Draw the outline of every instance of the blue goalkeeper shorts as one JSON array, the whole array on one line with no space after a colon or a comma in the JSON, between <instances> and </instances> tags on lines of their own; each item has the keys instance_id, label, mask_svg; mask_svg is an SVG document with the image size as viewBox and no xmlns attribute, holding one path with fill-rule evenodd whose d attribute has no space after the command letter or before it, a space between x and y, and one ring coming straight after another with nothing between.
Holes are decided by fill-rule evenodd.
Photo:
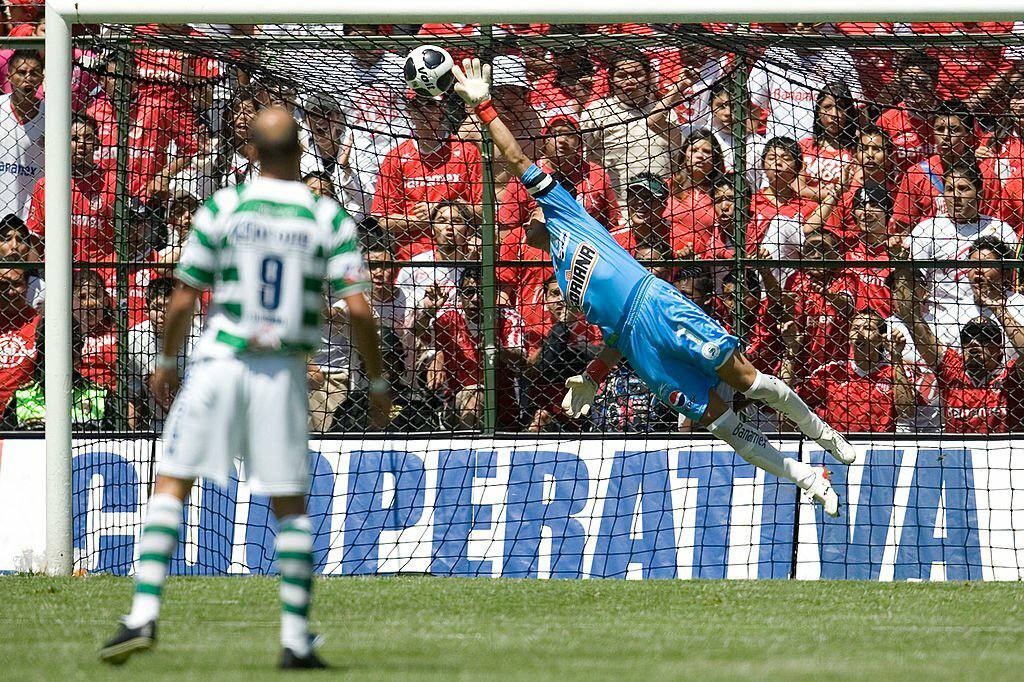
<instances>
[{"instance_id":1,"label":"blue goalkeeper shorts","mask_svg":"<svg viewBox=\"0 0 1024 682\"><path fill-rule=\"evenodd\" d=\"M720 383L716 371L737 348L739 340L666 281L651 276L641 284L626 317L615 345L629 361L636 373L661 400L693 421L701 420L708 406L709 392Z\"/></svg>"}]
</instances>

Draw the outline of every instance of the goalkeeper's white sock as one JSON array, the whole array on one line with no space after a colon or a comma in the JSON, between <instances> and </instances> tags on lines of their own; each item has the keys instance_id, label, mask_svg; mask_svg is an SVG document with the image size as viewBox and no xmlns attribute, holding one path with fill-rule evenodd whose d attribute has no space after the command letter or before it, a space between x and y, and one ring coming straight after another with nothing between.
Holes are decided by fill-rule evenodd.
<instances>
[{"instance_id":1,"label":"goalkeeper's white sock","mask_svg":"<svg viewBox=\"0 0 1024 682\"><path fill-rule=\"evenodd\" d=\"M764 403L787 417L808 437L816 441L825 433L827 426L807 405L792 388L775 376L764 374L758 371L752 385L745 393L747 397L758 400Z\"/></svg>"},{"instance_id":2,"label":"goalkeeper's white sock","mask_svg":"<svg viewBox=\"0 0 1024 682\"><path fill-rule=\"evenodd\" d=\"M281 619L281 643L301 657L310 653L310 641L308 623L308 613L312 588L313 548L311 523L307 515L301 514L280 518L280 529L277 536L277 562L281 576L280 595L282 608Z\"/></svg>"},{"instance_id":3,"label":"goalkeeper's white sock","mask_svg":"<svg viewBox=\"0 0 1024 682\"><path fill-rule=\"evenodd\" d=\"M805 489L814 482L815 474L811 466L791 457L785 456L776 449L762 432L755 427L742 422L735 412L730 409L708 426L708 430L716 436L730 445L744 459L754 465L780 478L784 478L793 482Z\"/></svg>"},{"instance_id":4,"label":"goalkeeper's white sock","mask_svg":"<svg viewBox=\"0 0 1024 682\"><path fill-rule=\"evenodd\" d=\"M150 497L145 525L139 544L139 557L136 565L135 590L131 611L124 621L127 626L135 628L157 619L160 610L162 590L166 580L169 564L177 543L182 517L182 501L172 495L157 493Z\"/></svg>"}]
</instances>

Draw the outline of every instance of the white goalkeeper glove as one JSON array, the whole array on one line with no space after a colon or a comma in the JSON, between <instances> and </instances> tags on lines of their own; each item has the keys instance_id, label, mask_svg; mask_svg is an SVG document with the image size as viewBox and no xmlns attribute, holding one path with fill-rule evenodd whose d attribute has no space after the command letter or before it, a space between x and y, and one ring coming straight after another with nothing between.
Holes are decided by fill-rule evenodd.
<instances>
[{"instance_id":1,"label":"white goalkeeper glove","mask_svg":"<svg viewBox=\"0 0 1024 682\"><path fill-rule=\"evenodd\" d=\"M589 413L594 401L598 386L588 374L574 375L565 381L565 385L568 390L562 401L562 408L571 418L578 418Z\"/></svg>"},{"instance_id":2,"label":"white goalkeeper glove","mask_svg":"<svg viewBox=\"0 0 1024 682\"><path fill-rule=\"evenodd\" d=\"M454 86L455 91L468 106L473 107L490 99L491 65L483 62L478 58L465 58L462 63L462 69L457 65L452 66L452 72L457 82Z\"/></svg>"}]
</instances>

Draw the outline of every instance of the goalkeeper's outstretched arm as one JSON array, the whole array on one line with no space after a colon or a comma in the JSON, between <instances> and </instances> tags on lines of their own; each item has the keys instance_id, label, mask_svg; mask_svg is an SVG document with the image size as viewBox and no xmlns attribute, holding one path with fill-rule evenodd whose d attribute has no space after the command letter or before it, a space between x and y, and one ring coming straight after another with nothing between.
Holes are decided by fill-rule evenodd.
<instances>
[{"instance_id":1,"label":"goalkeeper's outstretched arm","mask_svg":"<svg viewBox=\"0 0 1024 682\"><path fill-rule=\"evenodd\" d=\"M468 106L473 107L477 115L487 127L493 141L517 176L522 176L532 164L532 160L525 155L518 142L502 120L493 105L490 94L491 66L482 62L477 58L463 60L462 69L457 65L453 66L452 71L457 82L454 89Z\"/></svg>"}]
</instances>

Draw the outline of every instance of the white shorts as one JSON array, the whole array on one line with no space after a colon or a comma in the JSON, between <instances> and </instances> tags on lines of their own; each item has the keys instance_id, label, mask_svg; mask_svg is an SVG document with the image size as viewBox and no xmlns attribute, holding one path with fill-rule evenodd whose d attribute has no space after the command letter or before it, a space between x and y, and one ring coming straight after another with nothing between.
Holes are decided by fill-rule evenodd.
<instances>
[{"instance_id":1,"label":"white shorts","mask_svg":"<svg viewBox=\"0 0 1024 682\"><path fill-rule=\"evenodd\" d=\"M157 473L178 478L206 478L226 486L233 469L233 459L240 458L244 463L245 477L253 493L275 496L305 495L309 490L308 397L305 359L301 357L252 354L239 357L202 359L190 364L183 384L172 406L165 425L163 456L157 467Z\"/></svg>"}]
</instances>

